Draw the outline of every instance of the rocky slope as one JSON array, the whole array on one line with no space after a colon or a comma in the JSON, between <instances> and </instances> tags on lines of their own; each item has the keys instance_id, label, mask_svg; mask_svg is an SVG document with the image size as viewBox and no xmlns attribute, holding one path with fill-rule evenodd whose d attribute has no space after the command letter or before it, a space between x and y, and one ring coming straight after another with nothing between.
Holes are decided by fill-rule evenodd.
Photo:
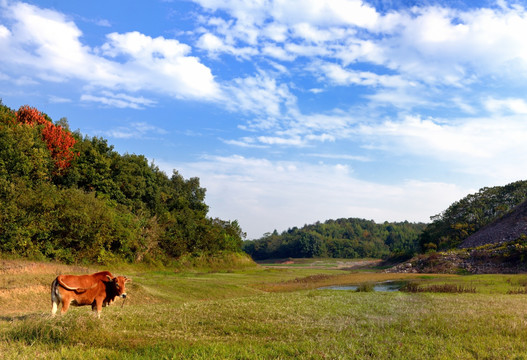
<instances>
[{"instance_id":1,"label":"rocky slope","mask_svg":"<svg viewBox=\"0 0 527 360\"><path fill-rule=\"evenodd\" d=\"M473 249L461 249L420 255L386 270L386 272L401 273L432 273L455 274L487 274L506 273L510 274L527 272L527 245L521 242L512 242L504 244L489 245Z\"/></svg>"},{"instance_id":2,"label":"rocky slope","mask_svg":"<svg viewBox=\"0 0 527 360\"><path fill-rule=\"evenodd\" d=\"M500 244L518 239L523 235L527 235L527 201L525 201L516 207L510 212L476 232L463 241L459 248L473 248L489 244Z\"/></svg>"}]
</instances>

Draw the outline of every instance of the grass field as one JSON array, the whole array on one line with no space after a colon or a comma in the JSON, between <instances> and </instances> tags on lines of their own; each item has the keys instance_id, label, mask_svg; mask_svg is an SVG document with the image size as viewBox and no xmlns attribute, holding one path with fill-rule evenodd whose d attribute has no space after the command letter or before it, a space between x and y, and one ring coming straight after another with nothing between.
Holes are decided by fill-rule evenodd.
<instances>
[{"instance_id":1,"label":"grass field","mask_svg":"<svg viewBox=\"0 0 527 360\"><path fill-rule=\"evenodd\" d=\"M103 269L67 267L63 265L0 260L0 359L335 359L527 359L527 294L508 294L523 291L527 284L527 275L442 276L438 275L404 274L328 269L324 266L275 268L255 267L222 272L153 270L130 267L110 271L134 278L128 289L129 296L123 307L120 299L114 306L104 308L100 320L93 316L90 307L71 308L65 316L50 318L49 285L57 274L91 272ZM477 293L451 293L357 292L316 289L331 284L357 284L400 278L418 282L424 287L436 284L453 284L474 287Z\"/></svg>"}]
</instances>

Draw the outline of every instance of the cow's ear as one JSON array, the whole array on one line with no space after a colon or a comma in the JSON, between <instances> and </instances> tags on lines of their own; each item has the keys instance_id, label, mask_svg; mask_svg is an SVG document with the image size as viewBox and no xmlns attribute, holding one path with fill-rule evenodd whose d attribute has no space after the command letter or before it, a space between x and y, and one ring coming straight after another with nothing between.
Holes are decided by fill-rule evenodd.
<instances>
[{"instance_id":1,"label":"cow's ear","mask_svg":"<svg viewBox=\"0 0 527 360\"><path fill-rule=\"evenodd\" d=\"M106 276L110 282L111 280L112 282L112 280L111 276L107 275Z\"/></svg>"},{"instance_id":2,"label":"cow's ear","mask_svg":"<svg viewBox=\"0 0 527 360\"><path fill-rule=\"evenodd\" d=\"M125 284L126 282L130 282L133 280L130 278L125 277Z\"/></svg>"}]
</instances>

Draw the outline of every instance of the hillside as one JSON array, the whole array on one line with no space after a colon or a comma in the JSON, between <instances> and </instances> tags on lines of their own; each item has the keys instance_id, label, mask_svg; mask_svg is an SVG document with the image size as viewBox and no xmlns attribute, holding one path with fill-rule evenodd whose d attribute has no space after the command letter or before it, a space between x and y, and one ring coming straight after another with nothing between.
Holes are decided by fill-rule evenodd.
<instances>
[{"instance_id":1,"label":"hillside","mask_svg":"<svg viewBox=\"0 0 527 360\"><path fill-rule=\"evenodd\" d=\"M472 248L490 244L499 244L516 240L523 236L527 236L527 201L524 201L510 212L473 234L464 240L460 246L460 248Z\"/></svg>"},{"instance_id":2,"label":"hillside","mask_svg":"<svg viewBox=\"0 0 527 360\"><path fill-rule=\"evenodd\" d=\"M446 210L439 214L431 217L432 222L427 226L420 237L419 243L422 251L446 250L456 248L467 238L494 221L511 212L514 208L527 199L527 181L517 181L504 186L488 187L483 188L474 194L470 194L449 206Z\"/></svg>"},{"instance_id":3,"label":"hillside","mask_svg":"<svg viewBox=\"0 0 527 360\"><path fill-rule=\"evenodd\" d=\"M495 220L463 239L457 249L451 249L444 251L425 253L387 270L388 272L419 273L470 273L477 274L500 273L523 273L527 271L527 263L525 259L527 255L527 199ZM484 212L489 209L477 209ZM494 194L497 189L493 189ZM511 194L507 194L512 198Z\"/></svg>"},{"instance_id":4,"label":"hillside","mask_svg":"<svg viewBox=\"0 0 527 360\"><path fill-rule=\"evenodd\" d=\"M212 253L224 251L240 251L243 233L237 222L207 217L208 207L204 200L206 189L200 186L199 178L184 179L175 169L169 177L143 155L119 154L104 138L84 136L78 131L72 133L65 118L55 122L39 110L25 105L16 111L0 103L0 253L37 259L48 259L71 263L166 262L186 254Z\"/></svg>"}]
</instances>

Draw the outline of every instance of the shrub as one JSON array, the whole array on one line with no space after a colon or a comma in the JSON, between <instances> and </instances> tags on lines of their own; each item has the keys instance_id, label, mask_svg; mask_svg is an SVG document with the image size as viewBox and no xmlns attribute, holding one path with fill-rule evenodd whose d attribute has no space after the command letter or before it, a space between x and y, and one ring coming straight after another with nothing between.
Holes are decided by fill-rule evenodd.
<instances>
[{"instance_id":1,"label":"shrub","mask_svg":"<svg viewBox=\"0 0 527 360\"><path fill-rule=\"evenodd\" d=\"M374 290L374 285L370 283L361 283L356 290L356 292L373 292Z\"/></svg>"},{"instance_id":2,"label":"shrub","mask_svg":"<svg viewBox=\"0 0 527 360\"><path fill-rule=\"evenodd\" d=\"M472 286L459 285L453 284L437 284L426 286L421 286L416 283L409 282L401 288L401 291L415 293L422 292L445 293L476 293L476 288Z\"/></svg>"}]
</instances>

